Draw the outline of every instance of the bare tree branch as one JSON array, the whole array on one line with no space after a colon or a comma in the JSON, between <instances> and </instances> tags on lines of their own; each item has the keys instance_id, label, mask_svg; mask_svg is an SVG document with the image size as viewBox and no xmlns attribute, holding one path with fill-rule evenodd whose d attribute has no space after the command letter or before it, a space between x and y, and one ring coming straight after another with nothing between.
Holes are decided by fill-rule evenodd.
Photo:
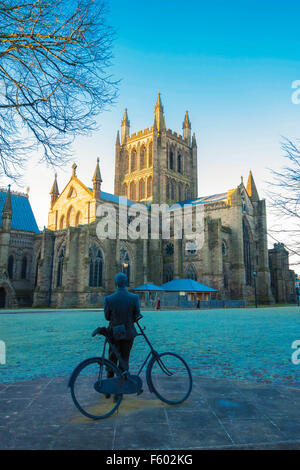
<instances>
[{"instance_id":1,"label":"bare tree branch","mask_svg":"<svg viewBox=\"0 0 300 470\"><path fill-rule=\"evenodd\" d=\"M14 179L18 178L33 149L43 149L42 160L51 165L63 165L70 155L70 145L77 135L85 135L96 129L96 116L114 101L117 95L117 82L107 73L111 64L114 33L106 22L107 9L104 0L0 0L0 172Z\"/></svg>"},{"instance_id":2,"label":"bare tree branch","mask_svg":"<svg viewBox=\"0 0 300 470\"><path fill-rule=\"evenodd\" d=\"M284 229L280 228L269 229L269 235L276 240L270 233L283 233L289 236L289 248L287 248L292 254L300 256L300 239L299 235L300 231L300 148L299 144L300 140L294 142L285 137L281 145L284 152L284 157L289 163L280 170L270 169L274 180L268 182L270 189L267 193L268 197L268 203L275 214L280 217L281 223L285 221L289 222L290 227Z\"/></svg>"}]
</instances>

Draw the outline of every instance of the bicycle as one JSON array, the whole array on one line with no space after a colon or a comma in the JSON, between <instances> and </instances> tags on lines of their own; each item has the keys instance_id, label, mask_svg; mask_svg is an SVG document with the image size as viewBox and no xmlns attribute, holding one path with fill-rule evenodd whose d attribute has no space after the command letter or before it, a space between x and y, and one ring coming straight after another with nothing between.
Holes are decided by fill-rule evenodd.
<instances>
[{"instance_id":1,"label":"bicycle","mask_svg":"<svg viewBox=\"0 0 300 470\"><path fill-rule=\"evenodd\" d=\"M111 338L109 329L100 326L93 332L91 336L103 335L105 339L101 357L93 357L85 360L76 367L70 377L68 384L74 404L83 415L93 419L102 419L111 416L120 406L124 394L135 394L140 395L143 391L143 384L140 374L147 363L146 380L150 392L155 394L160 400L170 405L177 405L184 402L189 396L192 390L192 376L188 365L180 355L170 352L158 353L153 347L143 329L138 322L142 317L142 315L135 321L140 331L139 336L143 336L149 347L150 351L136 375L131 375L128 370L122 370L114 363L105 357L106 347L108 343L118 359L121 366L125 368L121 357ZM104 371L108 372L115 377L107 378L103 377ZM111 396L116 396L116 402Z\"/></svg>"}]
</instances>

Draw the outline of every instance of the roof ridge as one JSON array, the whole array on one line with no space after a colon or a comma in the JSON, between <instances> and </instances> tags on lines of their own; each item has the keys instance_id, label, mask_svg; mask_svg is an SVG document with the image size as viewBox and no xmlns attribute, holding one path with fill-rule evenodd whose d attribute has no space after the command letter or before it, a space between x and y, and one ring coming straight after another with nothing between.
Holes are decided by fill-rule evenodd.
<instances>
[{"instance_id":1,"label":"roof ridge","mask_svg":"<svg viewBox=\"0 0 300 470\"><path fill-rule=\"evenodd\" d=\"M28 198L28 194L26 193L21 192L12 190L9 192L13 195L20 196L20 197L24 197ZM7 187L0 187L0 192L2 192L7 193L8 191Z\"/></svg>"}]
</instances>

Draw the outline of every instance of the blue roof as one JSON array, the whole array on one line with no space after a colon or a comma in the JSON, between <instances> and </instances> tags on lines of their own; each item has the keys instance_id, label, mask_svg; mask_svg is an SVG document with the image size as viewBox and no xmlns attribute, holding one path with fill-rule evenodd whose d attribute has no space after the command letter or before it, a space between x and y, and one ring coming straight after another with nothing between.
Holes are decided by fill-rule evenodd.
<instances>
[{"instance_id":1,"label":"blue roof","mask_svg":"<svg viewBox=\"0 0 300 470\"><path fill-rule=\"evenodd\" d=\"M24 195L14 194L12 191L11 195L12 215L11 228L13 229L27 231L36 233L40 233L28 198ZM0 226L2 226L2 213L7 195L7 191L0 191Z\"/></svg>"},{"instance_id":2,"label":"blue roof","mask_svg":"<svg viewBox=\"0 0 300 470\"><path fill-rule=\"evenodd\" d=\"M212 203L227 200L228 193L227 192L221 193L203 197L199 197L192 199L181 201L176 202L167 209L169 210L173 210L173 205L178 205L183 206L188 204L195 205ZM120 196L113 194L105 192L101 190L101 199L114 203L119 204L120 198L124 199L126 196ZM127 205L130 206L136 204L144 204L139 201L133 201L127 198ZM149 211L151 208L151 204L147 204L146 207ZM88 188L92 191L93 191L93 188Z\"/></svg>"},{"instance_id":3,"label":"blue roof","mask_svg":"<svg viewBox=\"0 0 300 470\"><path fill-rule=\"evenodd\" d=\"M227 199L228 191L224 193L214 194L214 195L202 197L198 197L193 199L182 201L177 202L176 204L178 204L182 206L185 204L189 204L196 205L204 204L213 203L226 200Z\"/></svg>"},{"instance_id":4,"label":"blue roof","mask_svg":"<svg viewBox=\"0 0 300 470\"><path fill-rule=\"evenodd\" d=\"M177 279L166 283L162 284L161 288L165 291L170 291L177 292L181 291L192 292L216 292L218 291L206 285L200 283L191 279Z\"/></svg>"},{"instance_id":5,"label":"blue roof","mask_svg":"<svg viewBox=\"0 0 300 470\"><path fill-rule=\"evenodd\" d=\"M105 192L101 190L101 199L106 201L114 203L119 204L119 201L123 203L125 196L120 196L113 194ZM132 201L128 199L127 199L127 205L129 206L135 204L139 203L137 202ZM93 188L87 188L91 191L93 191Z\"/></svg>"},{"instance_id":6,"label":"blue roof","mask_svg":"<svg viewBox=\"0 0 300 470\"><path fill-rule=\"evenodd\" d=\"M139 286L133 289L135 291L162 291L163 289L159 286L156 285L152 283L146 283L146 284Z\"/></svg>"}]
</instances>

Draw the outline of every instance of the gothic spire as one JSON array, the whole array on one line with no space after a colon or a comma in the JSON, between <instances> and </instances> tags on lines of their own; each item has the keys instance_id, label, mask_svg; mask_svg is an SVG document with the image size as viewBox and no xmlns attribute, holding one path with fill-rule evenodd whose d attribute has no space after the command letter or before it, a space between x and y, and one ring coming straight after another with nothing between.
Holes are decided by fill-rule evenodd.
<instances>
[{"instance_id":1,"label":"gothic spire","mask_svg":"<svg viewBox=\"0 0 300 470\"><path fill-rule=\"evenodd\" d=\"M247 185L246 189L249 196L252 200L256 202L259 201L259 197L256 186L254 180L251 170L250 170L248 178Z\"/></svg>"},{"instance_id":2,"label":"gothic spire","mask_svg":"<svg viewBox=\"0 0 300 470\"><path fill-rule=\"evenodd\" d=\"M94 174L93 179L92 181L94 182L98 181L102 182L101 174L100 170L99 161L99 156L97 159L97 162Z\"/></svg>"},{"instance_id":3,"label":"gothic spire","mask_svg":"<svg viewBox=\"0 0 300 470\"><path fill-rule=\"evenodd\" d=\"M127 108L125 108L123 119L121 124L122 126L124 125L129 127L130 123L129 119L128 118Z\"/></svg>"},{"instance_id":4,"label":"gothic spire","mask_svg":"<svg viewBox=\"0 0 300 470\"><path fill-rule=\"evenodd\" d=\"M52 210L53 206L59 195L59 193L57 181L57 173L55 173L55 177L54 182L51 189L50 193L51 197L51 208Z\"/></svg>"},{"instance_id":5,"label":"gothic spire","mask_svg":"<svg viewBox=\"0 0 300 470\"><path fill-rule=\"evenodd\" d=\"M6 198L4 206L2 212L2 226L4 231L9 231L11 227L12 213L11 193L10 188L10 184L9 184Z\"/></svg>"},{"instance_id":6,"label":"gothic spire","mask_svg":"<svg viewBox=\"0 0 300 470\"><path fill-rule=\"evenodd\" d=\"M119 147L120 143L120 134L118 129L116 139L116 145L118 145Z\"/></svg>"},{"instance_id":7,"label":"gothic spire","mask_svg":"<svg viewBox=\"0 0 300 470\"><path fill-rule=\"evenodd\" d=\"M183 124L183 129L187 129L185 128L191 129L191 123L189 119L189 115L187 110L185 116L185 118Z\"/></svg>"},{"instance_id":8,"label":"gothic spire","mask_svg":"<svg viewBox=\"0 0 300 470\"><path fill-rule=\"evenodd\" d=\"M191 123L189 119L188 111L186 111L185 116L185 118L183 124L183 136L184 140L188 143L189 147L191 144Z\"/></svg>"},{"instance_id":9,"label":"gothic spire","mask_svg":"<svg viewBox=\"0 0 300 470\"><path fill-rule=\"evenodd\" d=\"M93 194L95 198L99 200L101 195L101 184L102 180L101 175L99 163L99 158L97 158L97 162L93 178Z\"/></svg>"},{"instance_id":10,"label":"gothic spire","mask_svg":"<svg viewBox=\"0 0 300 470\"><path fill-rule=\"evenodd\" d=\"M12 213L11 197L11 193L10 188L11 185L9 184L6 198L2 213L2 214L6 214L11 215Z\"/></svg>"},{"instance_id":11,"label":"gothic spire","mask_svg":"<svg viewBox=\"0 0 300 470\"><path fill-rule=\"evenodd\" d=\"M59 191L57 181L57 173L55 173L55 177L54 182L52 186L50 194L57 195L57 196L59 195Z\"/></svg>"},{"instance_id":12,"label":"gothic spire","mask_svg":"<svg viewBox=\"0 0 300 470\"><path fill-rule=\"evenodd\" d=\"M193 147L197 147L196 138L195 133L193 133L192 141L192 145Z\"/></svg>"},{"instance_id":13,"label":"gothic spire","mask_svg":"<svg viewBox=\"0 0 300 470\"><path fill-rule=\"evenodd\" d=\"M130 122L128 118L127 109L126 107L125 110L122 122L121 123L121 141L122 145L125 143L126 139L129 135L130 131Z\"/></svg>"},{"instance_id":14,"label":"gothic spire","mask_svg":"<svg viewBox=\"0 0 300 470\"><path fill-rule=\"evenodd\" d=\"M160 93L158 93L157 101L156 103L155 110L154 115L155 113L155 119L158 132L162 132L161 131L166 129L163 105L162 105Z\"/></svg>"}]
</instances>

